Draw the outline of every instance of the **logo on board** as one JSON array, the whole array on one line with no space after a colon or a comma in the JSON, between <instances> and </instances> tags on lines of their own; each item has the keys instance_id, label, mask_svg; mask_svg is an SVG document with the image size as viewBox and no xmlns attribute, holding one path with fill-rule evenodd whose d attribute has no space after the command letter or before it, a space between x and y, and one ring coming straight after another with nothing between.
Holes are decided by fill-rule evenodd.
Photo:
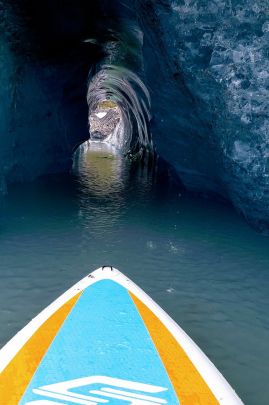
<instances>
[{"instance_id":1,"label":"logo on board","mask_svg":"<svg viewBox=\"0 0 269 405\"><path fill-rule=\"evenodd\" d=\"M135 405L154 405L167 404L166 400L159 395L168 389L167 388L143 383L102 376L90 376L82 378L67 381L54 384L48 385L33 389L33 393L44 398L28 402L24 405L53 405L64 404L71 404L92 405L124 403Z\"/></svg>"}]
</instances>

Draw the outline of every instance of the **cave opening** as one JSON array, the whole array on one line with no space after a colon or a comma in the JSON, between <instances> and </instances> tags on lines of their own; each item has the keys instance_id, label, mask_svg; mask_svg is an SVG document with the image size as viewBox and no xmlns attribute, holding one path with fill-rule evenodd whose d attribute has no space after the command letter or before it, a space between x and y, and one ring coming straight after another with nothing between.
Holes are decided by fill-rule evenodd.
<instances>
[{"instance_id":1,"label":"cave opening","mask_svg":"<svg viewBox=\"0 0 269 405\"><path fill-rule=\"evenodd\" d=\"M89 116L88 114L89 128L89 142L94 141L100 141L109 143L118 149L125 155L136 153L142 149L150 149L152 146L151 134L149 129L150 117L150 96L147 88L141 79L132 71L122 66L103 64L100 70L92 76L90 71L88 86L87 97Z\"/></svg>"},{"instance_id":2,"label":"cave opening","mask_svg":"<svg viewBox=\"0 0 269 405\"><path fill-rule=\"evenodd\" d=\"M122 117L121 110L118 104L109 99L105 99L105 100L98 103L89 111L89 132L90 136L89 141L92 142L106 142L111 144L115 146L120 146L121 141L120 138L120 133L122 132L123 122Z\"/></svg>"},{"instance_id":3,"label":"cave opening","mask_svg":"<svg viewBox=\"0 0 269 405\"><path fill-rule=\"evenodd\" d=\"M120 168L123 163L124 156L123 149L124 126L123 117L119 104L108 98L104 99L90 105L88 116L89 139L80 145L74 154L73 172L83 174L83 178L92 183L98 182L98 191L101 184L104 189L110 189L111 185L117 182L121 172Z\"/></svg>"}]
</instances>

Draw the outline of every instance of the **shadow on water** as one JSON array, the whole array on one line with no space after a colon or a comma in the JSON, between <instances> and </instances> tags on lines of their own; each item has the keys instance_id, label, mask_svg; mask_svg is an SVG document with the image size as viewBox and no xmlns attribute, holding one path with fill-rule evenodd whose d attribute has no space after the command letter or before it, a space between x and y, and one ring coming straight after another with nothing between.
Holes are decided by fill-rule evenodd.
<instances>
[{"instance_id":1,"label":"shadow on water","mask_svg":"<svg viewBox=\"0 0 269 405\"><path fill-rule=\"evenodd\" d=\"M0 341L3 345L11 336L46 305L88 272L104 264L112 264L127 274L168 311L171 315L195 340L224 374L247 404L266 404L269 393L267 381L269 358L268 348L269 330L268 314L269 260L269 239L253 231L231 207L221 203L191 197L176 186L170 169L132 163L123 157L108 145L95 143L86 148L81 147L76 154L73 171L70 175L48 176L30 184L13 186L8 195L1 203L0 226L0 270L1 274L0 297L0 320L2 327L0 333Z\"/></svg>"}]
</instances>

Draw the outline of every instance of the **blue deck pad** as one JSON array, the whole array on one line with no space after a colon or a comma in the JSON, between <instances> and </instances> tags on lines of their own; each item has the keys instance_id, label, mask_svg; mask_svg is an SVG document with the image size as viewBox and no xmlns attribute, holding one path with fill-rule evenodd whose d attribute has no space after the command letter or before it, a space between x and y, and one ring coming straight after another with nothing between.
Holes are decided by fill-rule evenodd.
<instances>
[{"instance_id":1,"label":"blue deck pad","mask_svg":"<svg viewBox=\"0 0 269 405\"><path fill-rule=\"evenodd\" d=\"M142 405L167 403L175 405L179 403L166 371L142 319L135 306L127 290L118 284L110 280L102 280L89 287L84 291L61 328L48 350L21 400L19 405L38 405L69 404L78 403L91 405L103 403L112 404L137 404ZM51 384L66 382L63 386L51 386ZM146 383L144 387L132 383Z\"/></svg>"}]
</instances>

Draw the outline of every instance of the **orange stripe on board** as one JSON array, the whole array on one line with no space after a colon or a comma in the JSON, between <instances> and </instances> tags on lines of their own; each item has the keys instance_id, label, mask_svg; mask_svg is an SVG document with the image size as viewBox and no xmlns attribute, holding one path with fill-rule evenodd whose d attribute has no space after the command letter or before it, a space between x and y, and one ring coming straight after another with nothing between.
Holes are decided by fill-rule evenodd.
<instances>
[{"instance_id":1,"label":"orange stripe on board","mask_svg":"<svg viewBox=\"0 0 269 405\"><path fill-rule=\"evenodd\" d=\"M55 336L69 313L79 297L81 293L79 293L67 302L45 321L18 352L4 370L0 374L0 404L7 405L17 405L33 376L39 364Z\"/></svg>"},{"instance_id":2,"label":"orange stripe on board","mask_svg":"<svg viewBox=\"0 0 269 405\"><path fill-rule=\"evenodd\" d=\"M195 367L177 341L159 319L154 315L150 309L135 296L129 292L146 326L158 352L166 369L181 405L215 405L219 403L200 374Z\"/></svg>"}]
</instances>

